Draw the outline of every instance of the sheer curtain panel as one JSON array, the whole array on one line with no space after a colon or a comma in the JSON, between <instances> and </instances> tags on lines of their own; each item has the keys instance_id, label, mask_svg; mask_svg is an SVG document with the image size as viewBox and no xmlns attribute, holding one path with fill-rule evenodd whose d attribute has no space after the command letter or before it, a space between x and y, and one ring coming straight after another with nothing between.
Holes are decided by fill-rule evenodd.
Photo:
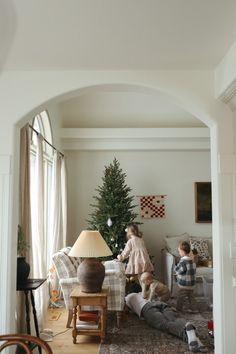
<instances>
[{"instance_id":1,"label":"sheer curtain panel","mask_svg":"<svg viewBox=\"0 0 236 354\"><path fill-rule=\"evenodd\" d=\"M66 175L65 158L59 152L55 152L53 163L53 188L52 186L53 192L53 226L52 224L53 229L52 234L53 232L52 250L51 254L53 254L66 245L66 239L67 217L67 203L66 180Z\"/></svg>"},{"instance_id":2,"label":"sheer curtain panel","mask_svg":"<svg viewBox=\"0 0 236 354\"><path fill-rule=\"evenodd\" d=\"M30 203L31 205L30 198L30 138L29 125L27 124L21 129L20 134L20 166L19 189L19 223L24 233L26 242L31 246L32 245L31 234L31 218ZM27 254L27 258L30 263L32 263L32 259ZM30 253L31 248L30 246L29 251Z\"/></svg>"},{"instance_id":3,"label":"sheer curtain panel","mask_svg":"<svg viewBox=\"0 0 236 354\"><path fill-rule=\"evenodd\" d=\"M44 181L43 158L43 149L42 144L43 138L41 134L38 134L37 137L35 164L31 169L34 174L32 179L31 188L31 207L32 229L32 238L33 242L32 245L33 267L33 278L45 278L47 273L46 260L46 254L47 254L45 245L44 224ZM42 329L43 325L43 321L46 317L46 311L48 303L48 296L46 283L36 290L35 299L37 314L39 322L39 325Z\"/></svg>"}]
</instances>

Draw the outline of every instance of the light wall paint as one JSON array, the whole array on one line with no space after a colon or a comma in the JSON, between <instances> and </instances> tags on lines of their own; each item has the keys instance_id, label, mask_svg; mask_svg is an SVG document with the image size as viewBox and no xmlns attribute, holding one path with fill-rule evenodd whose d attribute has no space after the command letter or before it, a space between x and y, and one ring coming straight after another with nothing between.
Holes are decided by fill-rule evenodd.
<instances>
[{"instance_id":1,"label":"light wall paint","mask_svg":"<svg viewBox=\"0 0 236 354\"><path fill-rule=\"evenodd\" d=\"M12 70L18 70L23 68L27 70L51 70L66 68L70 70L81 68L97 69L101 68L118 70L125 69L171 69L184 68L190 70L194 68L206 69L215 67L235 39L235 19L236 5L234 0L223 1L209 0L205 1L173 0L121 0L117 1L103 0L72 0L68 1L44 0L31 2L27 0L0 0L0 12L3 18L1 24L3 43L8 39L11 25L16 27L15 35L8 55L6 59L6 67ZM12 4L7 6L3 3Z\"/></svg>"},{"instance_id":2,"label":"light wall paint","mask_svg":"<svg viewBox=\"0 0 236 354\"><path fill-rule=\"evenodd\" d=\"M105 91L89 93L81 95L61 103L60 107L63 120L63 128L104 128L119 127L123 128L140 127L142 128L147 127L195 127L204 126L202 122L192 115L169 102L163 95L151 95L140 92L132 92L120 91L117 87L117 90L111 91Z\"/></svg>"},{"instance_id":3,"label":"light wall paint","mask_svg":"<svg viewBox=\"0 0 236 354\"><path fill-rule=\"evenodd\" d=\"M11 255L11 251L12 247L16 249L16 236L14 241L14 239L9 240L10 246L7 250L1 244L0 251L0 255L1 265L5 264L7 271L3 272L2 270L0 273L0 303L1 307L0 326L1 334L4 327L6 333L10 333L11 329L11 322L9 321L9 316L12 321L14 320L12 314L9 315L9 309L11 306L11 301L15 297L11 295L7 297L5 295L5 290L3 286L7 279L8 274L13 274L12 279L13 277L14 284L16 284L16 277L14 273L14 269L16 269L16 257L12 261ZM4 155L0 155L0 221L0 235L3 235L3 239L9 239L8 234L9 236L8 212L11 212L12 208L10 196L10 192L11 188L10 184L11 178L11 160L10 156Z\"/></svg>"},{"instance_id":4,"label":"light wall paint","mask_svg":"<svg viewBox=\"0 0 236 354\"><path fill-rule=\"evenodd\" d=\"M141 228L144 234L144 239L149 251L155 258L155 268L158 276L162 276L161 271L161 250L164 246L164 239L165 235L175 235L187 232L192 236L212 237L212 229L211 224L203 224L195 223L194 192L194 182L198 181L210 181L210 153L206 151L190 152L180 151L80 151L66 151L68 178L68 241L69 245L73 245L80 232L87 227L87 220L93 208L89 205L94 202L93 196L98 194L95 190L102 182L101 178L103 175L104 167L111 163L115 156L120 163L122 169L127 175L126 181L128 186L132 189L131 195L135 196L134 203L138 205L138 195L147 195L166 194L166 218L160 219L143 219L139 216L136 221L144 222ZM139 207L134 210L139 214Z\"/></svg>"},{"instance_id":5,"label":"light wall paint","mask_svg":"<svg viewBox=\"0 0 236 354\"><path fill-rule=\"evenodd\" d=\"M235 130L232 124L233 116L228 107L215 99L214 92L214 71L183 71L59 71L35 72L31 71L19 72L3 72L0 77L0 94L1 98L0 113L1 124L0 135L0 154L12 156L12 161L18 159L17 155L19 150L19 127L23 126L33 114L46 107L50 101L58 102L75 96L91 89L109 88L119 84L121 88L131 90L136 89L153 95L161 93L166 96L175 104L197 117L211 128L211 159L213 190L213 209L215 217L213 223L214 245L214 252L216 259L214 270L214 300L217 305L214 310L215 328L215 350L217 354L229 354L234 353L236 345L235 329L236 325L235 288L232 287L232 276L234 275L233 260L229 258L229 245L234 237L235 204L233 200L235 196L235 171L228 172L223 169L219 170L219 158L230 154L235 160ZM11 251L11 258L16 256L16 245L11 241L15 239L17 218L17 204L14 199L18 194L18 169L17 161L12 164L12 176L9 176L10 189L8 195L11 207L0 210L1 212L5 211L5 227L0 233L0 241L2 248ZM9 270L8 264L1 258L1 269L5 275L2 280L2 296L8 298L11 304L6 313L4 311L5 302L0 299L0 311L6 314L4 321L8 326L2 325L1 329L5 333L10 327L14 332L14 323L13 319L15 306L15 273L9 278L8 274Z\"/></svg>"}]
</instances>

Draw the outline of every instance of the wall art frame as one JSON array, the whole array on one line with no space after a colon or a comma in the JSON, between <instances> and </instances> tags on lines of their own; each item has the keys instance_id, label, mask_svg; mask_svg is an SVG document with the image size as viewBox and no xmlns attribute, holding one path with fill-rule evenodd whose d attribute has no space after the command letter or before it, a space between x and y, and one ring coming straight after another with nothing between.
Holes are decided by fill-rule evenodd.
<instances>
[{"instance_id":1,"label":"wall art frame","mask_svg":"<svg viewBox=\"0 0 236 354\"><path fill-rule=\"evenodd\" d=\"M212 223L212 203L211 186L211 182L196 182L194 183L195 195L195 222L198 223Z\"/></svg>"}]
</instances>

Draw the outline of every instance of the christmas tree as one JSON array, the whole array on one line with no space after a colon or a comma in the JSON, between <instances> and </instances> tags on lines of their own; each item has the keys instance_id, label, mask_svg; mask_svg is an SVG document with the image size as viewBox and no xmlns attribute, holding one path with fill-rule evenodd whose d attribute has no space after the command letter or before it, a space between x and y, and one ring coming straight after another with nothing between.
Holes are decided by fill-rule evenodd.
<instances>
[{"instance_id":1,"label":"christmas tree","mask_svg":"<svg viewBox=\"0 0 236 354\"><path fill-rule=\"evenodd\" d=\"M103 184L96 189L98 195L93 197L97 203L90 205L95 209L90 215L89 228L95 230L99 230L105 240L110 248L113 254L112 258L116 257L124 248L126 240L126 234L125 229L128 224L134 221L137 215L133 210L135 207L133 203L134 196L130 196L131 188L127 186L125 181L126 175L120 167L120 164L115 157L112 164L105 166L104 176L102 178Z\"/></svg>"}]
</instances>

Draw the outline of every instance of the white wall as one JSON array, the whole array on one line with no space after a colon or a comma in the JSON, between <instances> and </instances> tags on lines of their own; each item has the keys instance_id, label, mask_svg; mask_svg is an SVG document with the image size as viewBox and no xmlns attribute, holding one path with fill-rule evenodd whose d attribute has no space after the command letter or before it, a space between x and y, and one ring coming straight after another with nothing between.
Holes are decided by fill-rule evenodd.
<instances>
[{"instance_id":1,"label":"white wall","mask_svg":"<svg viewBox=\"0 0 236 354\"><path fill-rule=\"evenodd\" d=\"M1 128L0 133L0 152L3 158L8 157L10 161L17 160L19 137L19 129L27 120L29 112L37 112L40 108L44 109L48 102L52 100L59 102L61 99L70 98L85 91L89 88L120 84L123 89L136 87L155 95L155 92L161 92L169 97L171 101L203 121L207 125L211 128L212 176L214 201L213 205L214 217L213 223L215 264L214 271L214 301L217 305L214 310L215 328L215 350L217 354L225 354L234 353L236 345L236 339L235 335L236 325L235 288L232 287L232 278L235 274L233 268L233 260L229 258L229 244L234 239L235 231L235 187L235 131L232 125L233 117L228 108L214 98L214 73L206 71L168 71L163 71L66 71L60 71L34 72L30 71L18 72L1 72L0 83L1 104L0 109ZM14 243L16 232L16 226L17 203L14 198L18 195L18 164L14 162L7 178L9 185L9 191L5 191L10 202L10 208L5 204L0 206L0 212L5 214L5 222L0 231L0 241L2 250L7 250L10 254L9 259L16 259L16 243ZM3 319L0 323L1 333L8 333L10 328L14 332L15 290L15 275L5 258L1 257L0 262L2 271L1 288L0 310ZM4 299L9 299L10 306L6 306Z\"/></svg>"},{"instance_id":2,"label":"white wall","mask_svg":"<svg viewBox=\"0 0 236 354\"><path fill-rule=\"evenodd\" d=\"M127 184L131 187L133 196L141 195L166 194L166 219L138 219L144 223L141 227L144 234L144 239L151 254L155 256L156 271L160 276L161 258L161 250L164 244L163 239L166 234L179 234L185 231L195 236L212 236L211 224L203 224L195 223L194 196L194 182L199 181L210 181L210 153L206 151L189 152L183 151L89 151L67 151L68 183L69 192L68 197L68 244L72 245L81 230L86 228L87 224L86 222L92 209L89 204L93 202L92 197L97 194L95 188L102 184L101 177L103 176L104 166L109 164L115 156L120 163L123 170L127 175ZM138 198L135 198L135 203L138 203Z\"/></svg>"}]
</instances>

